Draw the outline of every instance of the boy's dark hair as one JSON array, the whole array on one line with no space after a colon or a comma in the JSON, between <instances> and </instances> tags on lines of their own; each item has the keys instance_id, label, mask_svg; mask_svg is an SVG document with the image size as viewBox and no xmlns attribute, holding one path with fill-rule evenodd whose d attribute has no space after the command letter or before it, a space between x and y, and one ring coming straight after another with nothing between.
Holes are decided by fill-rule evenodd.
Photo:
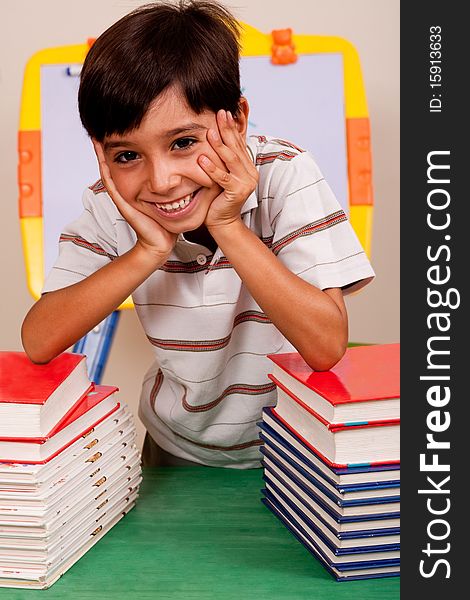
<instances>
[{"instance_id":1,"label":"boy's dark hair","mask_svg":"<svg viewBox=\"0 0 470 600\"><path fill-rule=\"evenodd\" d=\"M83 64L78 99L81 122L90 136L101 142L106 135L117 134L121 135L138 127L153 100L174 83L179 87L189 106L198 114L206 109L216 112L222 108L237 115L240 96L239 54L240 50L238 23L229 11L216 2L203 0L181 0L176 4L167 1L143 5L125 16L105 31L92 46Z\"/></svg>"}]
</instances>

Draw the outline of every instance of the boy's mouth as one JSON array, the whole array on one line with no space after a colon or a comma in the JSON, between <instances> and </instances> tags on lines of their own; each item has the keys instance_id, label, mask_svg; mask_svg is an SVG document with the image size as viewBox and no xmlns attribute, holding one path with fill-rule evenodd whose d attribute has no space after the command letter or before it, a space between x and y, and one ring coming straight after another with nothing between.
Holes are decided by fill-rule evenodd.
<instances>
[{"instance_id":1,"label":"boy's mouth","mask_svg":"<svg viewBox=\"0 0 470 600\"><path fill-rule=\"evenodd\" d=\"M187 195L179 199L172 202L166 203L154 203L154 205L158 210L166 215L177 215L187 212L188 207L191 205L196 195L201 188L198 189Z\"/></svg>"}]
</instances>

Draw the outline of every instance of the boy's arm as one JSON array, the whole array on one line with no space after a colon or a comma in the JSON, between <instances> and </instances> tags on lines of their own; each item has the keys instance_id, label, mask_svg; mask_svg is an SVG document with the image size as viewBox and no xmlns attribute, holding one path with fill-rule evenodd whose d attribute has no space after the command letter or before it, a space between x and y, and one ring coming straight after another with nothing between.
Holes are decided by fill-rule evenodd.
<instances>
[{"instance_id":1,"label":"boy's arm","mask_svg":"<svg viewBox=\"0 0 470 600\"><path fill-rule=\"evenodd\" d=\"M90 331L115 309L149 276L167 259L157 258L137 243L133 248L83 280L67 287L44 294L33 306L26 316L22 326L22 340L25 351L33 362L46 363L73 344Z\"/></svg>"},{"instance_id":2,"label":"boy's arm","mask_svg":"<svg viewBox=\"0 0 470 600\"><path fill-rule=\"evenodd\" d=\"M137 242L133 248L79 282L64 288L44 294L33 306L26 316L22 328L22 340L25 351L33 362L46 363L73 344L90 331L115 309L142 283L167 260L176 241L176 235L165 230L157 223L128 205L117 190L110 175L101 146L95 143L101 178L111 198L121 214L137 234Z\"/></svg>"},{"instance_id":3,"label":"boy's arm","mask_svg":"<svg viewBox=\"0 0 470 600\"><path fill-rule=\"evenodd\" d=\"M334 366L344 354L348 339L348 319L341 289L335 288L323 291L305 281L290 271L240 219L227 225L211 228L211 233L255 300L278 329L295 347L307 363L315 370L326 370ZM257 269L252 269L255 261Z\"/></svg>"},{"instance_id":4,"label":"boy's arm","mask_svg":"<svg viewBox=\"0 0 470 600\"><path fill-rule=\"evenodd\" d=\"M347 346L348 336L348 319L341 289L335 288L322 291L290 271L241 220L240 211L244 202L257 185L258 173L246 150L245 140L238 132L237 123L229 113L220 110L217 116L218 132L208 131L208 140L223 162L227 170L220 169L208 157L200 156L199 163L206 172L223 190L211 205L206 218L206 226L256 301L278 329L296 348L308 364L315 370L326 370L334 366L343 355ZM256 262L256 271L252 266Z\"/></svg>"}]
</instances>

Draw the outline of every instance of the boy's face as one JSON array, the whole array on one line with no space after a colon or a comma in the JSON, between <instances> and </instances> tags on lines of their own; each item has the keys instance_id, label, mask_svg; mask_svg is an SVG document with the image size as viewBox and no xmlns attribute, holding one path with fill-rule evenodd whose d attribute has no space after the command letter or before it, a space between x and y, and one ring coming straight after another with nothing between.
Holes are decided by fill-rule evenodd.
<instances>
[{"instance_id":1,"label":"boy's face","mask_svg":"<svg viewBox=\"0 0 470 600\"><path fill-rule=\"evenodd\" d=\"M204 223L210 205L221 190L200 167L197 161L198 156L205 154L218 166L222 167L223 163L207 140L207 129L217 129L216 114L210 111L205 111L198 115L188 106L184 98L173 88L169 88L154 101L138 128L129 133L104 137L103 144L106 160L117 189L126 202L153 219L173 234L196 229ZM242 111L238 124L240 133L245 137L246 129L247 105L241 103Z\"/></svg>"}]
</instances>

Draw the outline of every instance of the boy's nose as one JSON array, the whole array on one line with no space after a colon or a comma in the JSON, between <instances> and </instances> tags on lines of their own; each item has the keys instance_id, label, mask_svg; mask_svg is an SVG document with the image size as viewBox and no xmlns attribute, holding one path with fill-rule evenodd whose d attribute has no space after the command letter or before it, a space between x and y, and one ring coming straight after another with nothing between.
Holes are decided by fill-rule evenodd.
<instances>
[{"instance_id":1,"label":"boy's nose","mask_svg":"<svg viewBox=\"0 0 470 600\"><path fill-rule=\"evenodd\" d=\"M160 195L168 195L168 192L181 184L181 177L170 164L163 161L149 165L148 178L147 177L148 187L151 192Z\"/></svg>"}]
</instances>

